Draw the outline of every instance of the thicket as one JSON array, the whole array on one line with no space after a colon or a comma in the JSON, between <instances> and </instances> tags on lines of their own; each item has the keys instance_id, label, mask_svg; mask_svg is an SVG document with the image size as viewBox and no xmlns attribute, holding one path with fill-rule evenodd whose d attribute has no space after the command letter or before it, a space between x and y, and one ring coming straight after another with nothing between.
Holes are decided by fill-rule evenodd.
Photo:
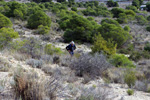
<instances>
[{"instance_id":1,"label":"thicket","mask_svg":"<svg viewBox=\"0 0 150 100\"><path fill-rule=\"evenodd\" d=\"M12 23L9 18L8 18L2 14L0 14L0 28L5 27L11 27L12 25Z\"/></svg>"},{"instance_id":2,"label":"thicket","mask_svg":"<svg viewBox=\"0 0 150 100\"><path fill-rule=\"evenodd\" d=\"M64 16L59 22L61 30L62 28L65 31L64 36L65 42L71 42L69 41L74 40L80 42L91 42L92 40L92 35L93 37L95 33L96 35L97 29L97 28L99 25L94 21L90 21L82 16L78 15L73 15L71 16Z\"/></svg>"},{"instance_id":3,"label":"thicket","mask_svg":"<svg viewBox=\"0 0 150 100\"><path fill-rule=\"evenodd\" d=\"M119 7L119 6L118 2L114 2L113 0L109 0L109 2L108 0L106 5L109 7Z\"/></svg>"},{"instance_id":4,"label":"thicket","mask_svg":"<svg viewBox=\"0 0 150 100\"><path fill-rule=\"evenodd\" d=\"M28 20L28 27L33 29L38 28L39 25L48 26L49 28L51 24L51 20L49 16L47 15L42 11L37 11L36 13L31 15Z\"/></svg>"},{"instance_id":5,"label":"thicket","mask_svg":"<svg viewBox=\"0 0 150 100\"><path fill-rule=\"evenodd\" d=\"M104 22L103 20L101 26L98 30L99 33L100 31L100 33L105 40L108 41L109 39L113 39L111 40L115 42L113 43L116 43L118 48L122 46L127 40L131 38L131 35L130 37L129 32L125 31L120 25L116 26L116 25L118 23L114 21L111 21L107 22L109 21L107 20ZM117 23L116 24L114 24L108 22L111 22Z\"/></svg>"}]
</instances>

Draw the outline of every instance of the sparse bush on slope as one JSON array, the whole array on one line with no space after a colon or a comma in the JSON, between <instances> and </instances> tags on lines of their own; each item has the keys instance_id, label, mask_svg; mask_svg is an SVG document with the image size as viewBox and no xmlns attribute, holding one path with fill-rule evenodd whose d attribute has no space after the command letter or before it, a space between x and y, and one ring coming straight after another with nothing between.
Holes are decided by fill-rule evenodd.
<instances>
[{"instance_id":1,"label":"sparse bush on slope","mask_svg":"<svg viewBox=\"0 0 150 100\"><path fill-rule=\"evenodd\" d=\"M45 100L45 97L50 99L51 100L56 100L56 94L57 90L60 85L58 84L57 80L51 77L43 78L41 79L39 75L37 75L39 74L33 71L31 72L32 71L27 71L23 69L19 68L17 68L14 73L13 80L14 78L14 83L11 84L11 88L12 87L14 91L14 95L16 100L20 99L23 100Z\"/></svg>"},{"instance_id":2,"label":"sparse bush on slope","mask_svg":"<svg viewBox=\"0 0 150 100\"><path fill-rule=\"evenodd\" d=\"M114 54L116 55L112 55L109 60L110 63L117 67L126 67L133 68L131 67L135 68L136 67L133 63L133 62L128 59L125 55L121 54Z\"/></svg>"},{"instance_id":3,"label":"sparse bush on slope","mask_svg":"<svg viewBox=\"0 0 150 100\"><path fill-rule=\"evenodd\" d=\"M101 54L95 53L97 54L92 55L88 54L84 54L80 56L77 60L74 60L70 66L71 68L75 70L77 75L80 76L84 76L82 75L87 74L91 76L91 77L93 76L97 76L101 75L103 71L112 66L107 62L107 61L105 56Z\"/></svg>"},{"instance_id":4,"label":"sparse bush on slope","mask_svg":"<svg viewBox=\"0 0 150 100\"><path fill-rule=\"evenodd\" d=\"M0 48L4 47L5 46L10 42L13 40L11 39L18 38L19 37L17 31L16 33L13 29L9 28L1 28L0 31Z\"/></svg>"}]
</instances>

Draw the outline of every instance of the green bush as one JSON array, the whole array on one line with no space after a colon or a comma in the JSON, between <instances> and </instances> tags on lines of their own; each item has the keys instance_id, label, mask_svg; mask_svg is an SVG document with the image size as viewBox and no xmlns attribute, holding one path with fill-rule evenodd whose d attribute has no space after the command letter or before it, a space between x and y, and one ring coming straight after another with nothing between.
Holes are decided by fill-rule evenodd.
<instances>
[{"instance_id":1,"label":"green bush","mask_svg":"<svg viewBox=\"0 0 150 100\"><path fill-rule=\"evenodd\" d=\"M111 11L113 15L114 18L118 18L120 13L124 13L124 9L120 8L113 8Z\"/></svg>"},{"instance_id":2,"label":"green bush","mask_svg":"<svg viewBox=\"0 0 150 100\"><path fill-rule=\"evenodd\" d=\"M63 53L60 48L56 48L55 46L52 46L52 44L47 44L45 47L45 53L49 55L58 54L59 55Z\"/></svg>"},{"instance_id":3,"label":"green bush","mask_svg":"<svg viewBox=\"0 0 150 100\"><path fill-rule=\"evenodd\" d=\"M149 51L150 53L150 43L147 43L144 48L145 51Z\"/></svg>"},{"instance_id":4,"label":"green bush","mask_svg":"<svg viewBox=\"0 0 150 100\"><path fill-rule=\"evenodd\" d=\"M127 17L125 13L121 13L119 14L119 18L117 18L117 20L120 24L127 23Z\"/></svg>"},{"instance_id":5,"label":"green bush","mask_svg":"<svg viewBox=\"0 0 150 100\"><path fill-rule=\"evenodd\" d=\"M107 19L102 19L101 24L108 23L109 24L113 24L117 26L121 26L120 25L116 20L105 18Z\"/></svg>"},{"instance_id":6,"label":"green bush","mask_svg":"<svg viewBox=\"0 0 150 100\"><path fill-rule=\"evenodd\" d=\"M63 17L59 22L61 30L62 28L65 31L64 36L65 42L69 42L73 40L80 42L92 42L92 36L95 36L93 35L97 32L97 28L100 26L94 21L90 21L86 18L85 18L82 16L77 15L73 15L71 16L67 16Z\"/></svg>"},{"instance_id":7,"label":"green bush","mask_svg":"<svg viewBox=\"0 0 150 100\"><path fill-rule=\"evenodd\" d=\"M138 8L140 7L140 3L139 0L133 0L132 3L132 5Z\"/></svg>"},{"instance_id":8,"label":"green bush","mask_svg":"<svg viewBox=\"0 0 150 100\"><path fill-rule=\"evenodd\" d=\"M121 26L117 26L114 24L103 23L99 29L98 28L98 32L100 32L100 33L104 39L108 41L109 39L113 39L111 40L114 41L117 45L118 48L122 46L127 40L131 38L131 35L130 37L129 32L125 31Z\"/></svg>"},{"instance_id":9,"label":"green bush","mask_svg":"<svg viewBox=\"0 0 150 100\"><path fill-rule=\"evenodd\" d=\"M107 41L103 39L103 36L102 38L100 34L96 36L95 35L94 42L94 46L92 47L92 51L93 53L100 52L98 53L104 52L106 54L111 55L116 53L116 46L118 45L114 44L114 42L110 40L107 42Z\"/></svg>"},{"instance_id":10,"label":"green bush","mask_svg":"<svg viewBox=\"0 0 150 100\"><path fill-rule=\"evenodd\" d=\"M106 5L109 7L119 7L119 6L118 2L114 2L113 0L109 0L109 2L108 0Z\"/></svg>"},{"instance_id":11,"label":"green bush","mask_svg":"<svg viewBox=\"0 0 150 100\"><path fill-rule=\"evenodd\" d=\"M39 25L37 30L36 33L38 34L45 35L43 34L48 34L50 30L51 29L47 26Z\"/></svg>"},{"instance_id":12,"label":"green bush","mask_svg":"<svg viewBox=\"0 0 150 100\"><path fill-rule=\"evenodd\" d=\"M130 5L125 7L127 8L125 9L131 10L137 13L138 11L138 9L134 6Z\"/></svg>"},{"instance_id":13,"label":"green bush","mask_svg":"<svg viewBox=\"0 0 150 100\"><path fill-rule=\"evenodd\" d=\"M13 13L15 17L19 19L19 18L22 19L23 19L23 13L20 11L16 9L15 9Z\"/></svg>"},{"instance_id":14,"label":"green bush","mask_svg":"<svg viewBox=\"0 0 150 100\"><path fill-rule=\"evenodd\" d=\"M112 55L109 60L110 63L117 67L124 67L135 68L136 67L133 63L133 62L128 59L129 58L122 54L114 54L116 55Z\"/></svg>"},{"instance_id":15,"label":"green bush","mask_svg":"<svg viewBox=\"0 0 150 100\"><path fill-rule=\"evenodd\" d=\"M37 11L36 13L30 16L28 20L28 24L27 24L29 28L35 29L36 28L40 25L46 26L50 27L51 23L51 21L50 17L46 15L43 11Z\"/></svg>"},{"instance_id":16,"label":"green bush","mask_svg":"<svg viewBox=\"0 0 150 100\"><path fill-rule=\"evenodd\" d=\"M128 89L127 91L128 95L133 95L134 94L134 90Z\"/></svg>"},{"instance_id":17,"label":"green bush","mask_svg":"<svg viewBox=\"0 0 150 100\"><path fill-rule=\"evenodd\" d=\"M141 59L142 57L141 53L137 51L132 51L129 58L130 59L134 61L137 61Z\"/></svg>"},{"instance_id":18,"label":"green bush","mask_svg":"<svg viewBox=\"0 0 150 100\"><path fill-rule=\"evenodd\" d=\"M150 2L148 2L147 1L146 6L147 11L150 11Z\"/></svg>"},{"instance_id":19,"label":"green bush","mask_svg":"<svg viewBox=\"0 0 150 100\"><path fill-rule=\"evenodd\" d=\"M0 28L5 27L11 27L12 25L12 23L9 18L8 18L2 14L0 14Z\"/></svg>"},{"instance_id":20,"label":"green bush","mask_svg":"<svg viewBox=\"0 0 150 100\"><path fill-rule=\"evenodd\" d=\"M137 22L139 25L143 25L147 24L147 22L146 17L145 19L142 15L138 15L134 18L136 18Z\"/></svg>"},{"instance_id":21,"label":"green bush","mask_svg":"<svg viewBox=\"0 0 150 100\"><path fill-rule=\"evenodd\" d=\"M12 41L12 39L19 37L17 31L16 33L13 29L9 28L1 28L0 31L0 48L4 47L5 46L10 42Z\"/></svg>"},{"instance_id":22,"label":"green bush","mask_svg":"<svg viewBox=\"0 0 150 100\"><path fill-rule=\"evenodd\" d=\"M71 10L73 11L77 11L77 8L76 7L72 7Z\"/></svg>"},{"instance_id":23,"label":"green bush","mask_svg":"<svg viewBox=\"0 0 150 100\"><path fill-rule=\"evenodd\" d=\"M131 88L134 86L137 79L135 75L135 72L131 71L127 71L124 77L124 80L127 85Z\"/></svg>"},{"instance_id":24,"label":"green bush","mask_svg":"<svg viewBox=\"0 0 150 100\"><path fill-rule=\"evenodd\" d=\"M147 25L146 30L150 32L150 26L148 26Z\"/></svg>"},{"instance_id":25,"label":"green bush","mask_svg":"<svg viewBox=\"0 0 150 100\"><path fill-rule=\"evenodd\" d=\"M7 15L5 16L12 17L16 17L22 19L26 16L27 12L27 7L28 9L27 5L19 3L15 1L8 3L9 8L10 8L8 12L4 13Z\"/></svg>"},{"instance_id":26,"label":"green bush","mask_svg":"<svg viewBox=\"0 0 150 100\"><path fill-rule=\"evenodd\" d=\"M130 28L127 24L124 28L125 31L129 32L130 30Z\"/></svg>"}]
</instances>

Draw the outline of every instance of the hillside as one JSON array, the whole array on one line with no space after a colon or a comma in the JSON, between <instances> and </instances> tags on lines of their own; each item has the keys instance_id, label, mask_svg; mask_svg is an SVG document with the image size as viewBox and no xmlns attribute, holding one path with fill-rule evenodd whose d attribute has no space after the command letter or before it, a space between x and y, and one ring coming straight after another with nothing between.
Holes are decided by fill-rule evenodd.
<instances>
[{"instance_id":1,"label":"hillside","mask_svg":"<svg viewBox=\"0 0 150 100\"><path fill-rule=\"evenodd\" d=\"M24 0L14 1L0 0L0 77L0 100L150 100L150 55L150 17L149 8L150 4L148 3L145 11L141 11L139 7L144 1L136 0L131 5L127 3L119 3L112 1L110 1L105 4L101 2L94 1L90 2L75 2L71 0L67 2L58 0L59 3L55 3L50 0L33 0L34 2ZM73 57L71 57L65 47L70 44L71 41L74 41L76 46Z\"/></svg>"}]
</instances>

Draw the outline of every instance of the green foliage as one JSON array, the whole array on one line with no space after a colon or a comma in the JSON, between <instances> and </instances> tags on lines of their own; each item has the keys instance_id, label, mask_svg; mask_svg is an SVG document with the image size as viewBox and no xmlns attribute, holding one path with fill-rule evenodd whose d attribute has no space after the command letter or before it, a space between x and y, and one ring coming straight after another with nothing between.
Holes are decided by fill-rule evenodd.
<instances>
[{"instance_id":1,"label":"green foliage","mask_svg":"<svg viewBox=\"0 0 150 100\"><path fill-rule=\"evenodd\" d=\"M24 4L19 3L15 1L8 3L9 8L10 8L8 12L5 13L6 16L11 17L17 17L18 18L19 17L21 19L26 16L27 12L27 6Z\"/></svg>"},{"instance_id":2,"label":"green foliage","mask_svg":"<svg viewBox=\"0 0 150 100\"><path fill-rule=\"evenodd\" d=\"M134 6L130 5L126 7L126 9L131 10L137 13L138 11L138 9Z\"/></svg>"},{"instance_id":3,"label":"green foliage","mask_svg":"<svg viewBox=\"0 0 150 100\"><path fill-rule=\"evenodd\" d=\"M119 18L117 18L117 20L120 24L127 23L127 17L125 13L121 13L119 14Z\"/></svg>"},{"instance_id":4,"label":"green foliage","mask_svg":"<svg viewBox=\"0 0 150 100\"><path fill-rule=\"evenodd\" d=\"M148 17L147 15L147 20L150 21L150 14Z\"/></svg>"},{"instance_id":5,"label":"green foliage","mask_svg":"<svg viewBox=\"0 0 150 100\"><path fill-rule=\"evenodd\" d=\"M105 7L103 6L99 6L95 8L88 7L85 11L84 9L82 12L85 16L97 16L110 17L112 16L110 11L107 11L109 10Z\"/></svg>"},{"instance_id":6,"label":"green foliage","mask_svg":"<svg viewBox=\"0 0 150 100\"><path fill-rule=\"evenodd\" d=\"M130 88L134 86L137 79L135 75L135 72L130 70L126 72L124 78L125 83L130 87Z\"/></svg>"},{"instance_id":7,"label":"green foliage","mask_svg":"<svg viewBox=\"0 0 150 100\"><path fill-rule=\"evenodd\" d=\"M120 13L124 13L124 9L120 8L113 8L111 11L113 15L114 18L118 18Z\"/></svg>"},{"instance_id":8,"label":"green foliage","mask_svg":"<svg viewBox=\"0 0 150 100\"><path fill-rule=\"evenodd\" d=\"M72 7L71 10L73 11L77 11L77 8L76 7Z\"/></svg>"},{"instance_id":9,"label":"green foliage","mask_svg":"<svg viewBox=\"0 0 150 100\"><path fill-rule=\"evenodd\" d=\"M94 42L94 46L92 47L92 51L93 53L100 52L98 53L103 52L106 54L111 55L116 53L116 46L117 46L114 42L110 40L108 41L104 40L102 36L100 34L96 36L95 35Z\"/></svg>"},{"instance_id":10,"label":"green foliage","mask_svg":"<svg viewBox=\"0 0 150 100\"><path fill-rule=\"evenodd\" d=\"M146 10L149 11L150 11L150 2L147 2L146 5Z\"/></svg>"},{"instance_id":11,"label":"green foliage","mask_svg":"<svg viewBox=\"0 0 150 100\"><path fill-rule=\"evenodd\" d=\"M97 28L100 26L94 21L90 21L82 16L77 15L73 15L71 16L67 16L63 17L59 22L61 30L62 28L65 31L64 36L65 42L69 42L73 40L80 42L91 42L92 40L92 35L93 37L96 32L97 32Z\"/></svg>"},{"instance_id":12,"label":"green foliage","mask_svg":"<svg viewBox=\"0 0 150 100\"><path fill-rule=\"evenodd\" d=\"M78 99L81 100L94 100L94 96L90 95L88 96L82 96Z\"/></svg>"},{"instance_id":13,"label":"green foliage","mask_svg":"<svg viewBox=\"0 0 150 100\"><path fill-rule=\"evenodd\" d=\"M117 26L121 26L120 25L116 20L105 18L107 19L102 19L101 24L108 23L109 24L113 24Z\"/></svg>"},{"instance_id":14,"label":"green foliage","mask_svg":"<svg viewBox=\"0 0 150 100\"><path fill-rule=\"evenodd\" d=\"M0 31L0 48L4 47L5 46L10 42L12 41L12 39L19 37L17 31L16 33L13 29L9 28L1 28Z\"/></svg>"},{"instance_id":15,"label":"green foliage","mask_svg":"<svg viewBox=\"0 0 150 100\"><path fill-rule=\"evenodd\" d=\"M5 27L11 27L12 25L12 23L9 18L8 18L2 14L0 14L0 28Z\"/></svg>"},{"instance_id":16,"label":"green foliage","mask_svg":"<svg viewBox=\"0 0 150 100\"><path fill-rule=\"evenodd\" d=\"M132 5L138 8L140 7L140 1L138 0L133 0L132 3Z\"/></svg>"},{"instance_id":17,"label":"green foliage","mask_svg":"<svg viewBox=\"0 0 150 100\"><path fill-rule=\"evenodd\" d=\"M122 54L114 54L116 55L112 55L109 60L110 63L117 67L124 67L135 68L136 67L133 63L133 62L128 59L129 58Z\"/></svg>"},{"instance_id":18,"label":"green foliage","mask_svg":"<svg viewBox=\"0 0 150 100\"><path fill-rule=\"evenodd\" d=\"M136 13L134 11L130 10L125 10L125 14L128 16L133 17L135 17Z\"/></svg>"},{"instance_id":19,"label":"green foliage","mask_svg":"<svg viewBox=\"0 0 150 100\"><path fill-rule=\"evenodd\" d=\"M132 60L137 61L142 58L142 57L141 53L137 51L133 51L130 56L129 58Z\"/></svg>"},{"instance_id":20,"label":"green foliage","mask_svg":"<svg viewBox=\"0 0 150 100\"><path fill-rule=\"evenodd\" d=\"M114 2L113 0L109 0L109 2L108 0L106 5L109 7L119 7L119 6L118 2Z\"/></svg>"},{"instance_id":21,"label":"green foliage","mask_svg":"<svg viewBox=\"0 0 150 100\"><path fill-rule=\"evenodd\" d=\"M46 15L43 11L37 11L37 12L29 17L28 22L28 27L34 29L38 27L40 25L46 26L50 27L51 23L51 21L50 17Z\"/></svg>"},{"instance_id":22,"label":"green foliage","mask_svg":"<svg viewBox=\"0 0 150 100\"><path fill-rule=\"evenodd\" d=\"M150 26L148 26L147 25L146 30L150 32Z\"/></svg>"},{"instance_id":23,"label":"green foliage","mask_svg":"<svg viewBox=\"0 0 150 100\"><path fill-rule=\"evenodd\" d=\"M108 41L109 39L113 39L111 40L113 41L118 45L116 46L121 47L127 40L131 38L131 37L128 32L124 30L121 26L117 26L114 24L103 23L99 29L98 30L101 34L104 39Z\"/></svg>"},{"instance_id":24,"label":"green foliage","mask_svg":"<svg viewBox=\"0 0 150 100\"><path fill-rule=\"evenodd\" d=\"M125 31L129 32L130 30L130 28L127 24L124 28Z\"/></svg>"},{"instance_id":25,"label":"green foliage","mask_svg":"<svg viewBox=\"0 0 150 100\"><path fill-rule=\"evenodd\" d=\"M56 1L61 3L63 2L66 2L66 0L58 0Z\"/></svg>"},{"instance_id":26,"label":"green foliage","mask_svg":"<svg viewBox=\"0 0 150 100\"><path fill-rule=\"evenodd\" d=\"M43 34L48 34L50 30L51 29L47 26L39 25L37 30L36 33L38 34L45 35Z\"/></svg>"},{"instance_id":27,"label":"green foliage","mask_svg":"<svg viewBox=\"0 0 150 100\"><path fill-rule=\"evenodd\" d=\"M53 0L31 0L37 3L44 2L51 2Z\"/></svg>"},{"instance_id":28,"label":"green foliage","mask_svg":"<svg viewBox=\"0 0 150 100\"><path fill-rule=\"evenodd\" d=\"M149 51L150 53L150 43L147 43L144 48L144 50Z\"/></svg>"},{"instance_id":29,"label":"green foliage","mask_svg":"<svg viewBox=\"0 0 150 100\"><path fill-rule=\"evenodd\" d=\"M146 20L147 19L142 16L142 15L138 15L134 17L136 18L138 24L140 25L144 25L147 24L148 21Z\"/></svg>"},{"instance_id":30,"label":"green foliage","mask_svg":"<svg viewBox=\"0 0 150 100\"><path fill-rule=\"evenodd\" d=\"M45 47L45 53L49 55L51 55L55 54L59 55L63 53L60 48L56 48L55 46L52 46L52 44L47 44Z\"/></svg>"},{"instance_id":31,"label":"green foliage","mask_svg":"<svg viewBox=\"0 0 150 100\"><path fill-rule=\"evenodd\" d=\"M134 94L134 90L128 89L127 91L128 95L133 95Z\"/></svg>"},{"instance_id":32,"label":"green foliage","mask_svg":"<svg viewBox=\"0 0 150 100\"><path fill-rule=\"evenodd\" d=\"M13 14L14 14L15 17L19 19L20 17L22 20L23 16L23 13L20 11L16 9L15 9Z\"/></svg>"}]
</instances>

